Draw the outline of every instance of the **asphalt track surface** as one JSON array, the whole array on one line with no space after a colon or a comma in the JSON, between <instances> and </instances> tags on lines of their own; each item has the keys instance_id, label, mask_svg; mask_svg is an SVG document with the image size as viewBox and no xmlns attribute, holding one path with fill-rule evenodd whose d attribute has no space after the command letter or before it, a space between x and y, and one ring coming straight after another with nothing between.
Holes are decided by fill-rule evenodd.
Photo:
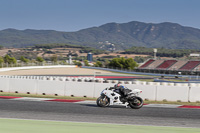
<instances>
[{"instance_id":1,"label":"asphalt track surface","mask_svg":"<svg viewBox=\"0 0 200 133\"><path fill-rule=\"evenodd\" d=\"M115 107L101 108L93 104L64 103L60 102L34 101L18 101L14 100L0 99L0 118L8 118L31 119L43 120L66 121L84 122L105 123L125 124L138 125L164 126L183 127L193 127L200 128L200 109L191 109L169 108L162 108L148 107L144 107L138 110L123 107L119 106Z\"/></svg>"}]
</instances>

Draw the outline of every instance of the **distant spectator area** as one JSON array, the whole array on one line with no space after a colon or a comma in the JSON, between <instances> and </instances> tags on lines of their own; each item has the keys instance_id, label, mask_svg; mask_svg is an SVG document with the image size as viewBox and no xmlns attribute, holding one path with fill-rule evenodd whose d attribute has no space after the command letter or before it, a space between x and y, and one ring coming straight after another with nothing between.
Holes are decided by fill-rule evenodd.
<instances>
[{"instance_id":1,"label":"distant spectator area","mask_svg":"<svg viewBox=\"0 0 200 133\"><path fill-rule=\"evenodd\" d=\"M157 67L155 68L158 69L166 69L170 67L178 61L176 60L167 60L162 63Z\"/></svg>"},{"instance_id":2,"label":"distant spectator area","mask_svg":"<svg viewBox=\"0 0 200 133\"><path fill-rule=\"evenodd\" d=\"M182 71L187 70L192 70L193 69L200 64L200 61L189 61L178 70L184 70Z\"/></svg>"},{"instance_id":3,"label":"distant spectator area","mask_svg":"<svg viewBox=\"0 0 200 133\"><path fill-rule=\"evenodd\" d=\"M147 61L147 62L140 66L140 68L144 68L151 64L151 63L155 61L156 60L151 59Z\"/></svg>"},{"instance_id":4,"label":"distant spectator area","mask_svg":"<svg viewBox=\"0 0 200 133\"><path fill-rule=\"evenodd\" d=\"M200 71L200 61L196 61L186 60L182 61L184 60L158 60L150 59L148 60L137 69L140 70L157 70L174 71Z\"/></svg>"}]
</instances>

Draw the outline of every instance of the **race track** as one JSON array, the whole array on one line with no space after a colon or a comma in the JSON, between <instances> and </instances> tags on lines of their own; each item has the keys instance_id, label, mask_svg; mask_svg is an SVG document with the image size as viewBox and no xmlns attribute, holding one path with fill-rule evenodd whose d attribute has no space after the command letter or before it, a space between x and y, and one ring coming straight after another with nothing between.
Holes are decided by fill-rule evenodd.
<instances>
[{"instance_id":1,"label":"race track","mask_svg":"<svg viewBox=\"0 0 200 133\"><path fill-rule=\"evenodd\" d=\"M200 123L200 109L191 109L169 108L162 108L148 107L144 107L138 110L134 110L130 108L121 107L117 107L101 108L93 104L89 104L67 103L58 102L36 101L18 101L14 100L0 99L0 118L8 118L31 119L45 120L68 121L84 122L107 123L127 124L136 125L145 125L164 126L187 127L199 127Z\"/></svg>"}]
</instances>

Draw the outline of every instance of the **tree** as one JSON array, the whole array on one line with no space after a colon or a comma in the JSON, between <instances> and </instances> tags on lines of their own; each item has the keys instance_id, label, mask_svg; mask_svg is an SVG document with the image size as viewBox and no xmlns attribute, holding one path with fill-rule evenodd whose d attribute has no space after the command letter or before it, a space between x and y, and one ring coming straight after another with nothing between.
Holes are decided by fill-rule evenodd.
<instances>
[{"instance_id":1,"label":"tree","mask_svg":"<svg viewBox=\"0 0 200 133\"><path fill-rule=\"evenodd\" d=\"M4 62L10 64L10 58L12 58L8 55L5 55L4 58Z\"/></svg>"},{"instance_id":2,"label":"tree","mask_svg":"<svg viewBox=\"0 0 200 133\"><path fill-rule=\"evenodd\" d=\"M16 64L17 60L16 61L15 57L11 57L8 55L7 54L4 58L4 62L10 64Z\"/></svg>"},{"instance_id":3,"label":"tree","mask_svg":"<svg viewBox=\"0 0 200 133\"><path fill-rule=\"evenodd\" d=\"M57 62L58 60L58 59L57 55L53 55L51 58L52 63L53 62Z\"/></svg>"},{"instance_id":4,"label":"tree","mask_svg":"<svg viewBox=\"0 0 200 133\"><path fill-rule=\"evenodd\" d=\"M94 66L97 67L102 67L104 65L99 61L97 61Z\"/></svg>"},{"instance_id":5,"label":"tree","mask_svg":"<svg viewBox=\"0 0 200 133\"><path fill-rule=\"evenodd\" d=\"M0 49L3 49L3 47L4 46L0 45Z\"/></svg>"},{"instance_id":6,"label":"tree","mask_svg":"<svg viewBox=\"0 0 200 133\"><path fill-rule=\"evenodd\" d=\"M123 57L120 58L115 58L110 61L108 65L110 67L118 68L123 69L127 69L132 70L139 65L131 58L126 59Z\"/></svg>"},{"instance_id":7,"label":"tree","mask_svg":"<svg viewBox=\"0 0 200 133\"><path fill-rule=\"evenodd\" d=\"M86 66L90 66L88 62L88 60L84 60L85 67Z\"/></svg>"},{"instance_id":8,"label":"tree","mask_svg":"<svg viewBox=\"0 0 200 133\"><path fill-rule=\"evenodd\" d=\"M145 58L140 56L135 56L134 61L138 62L136 63L140 63L144 62Z\"/></svg>"},{"instance_id":9,"label":"tree","mask_svg":"<svg viewBox=\"0 0 200 133\"><path fill-rule=\"evenodd\" d=\"M81 62L77 61L73 61L74 64L80 67L81 66L82 66Z\"/></svg>"},{"instance_id":10,"label":"tree","mask_svg":"<svg viewBox=\"0 0 200 133\"><path fill-rule=\"evenodd\" d=\"M138 64L131 58L129 58L125 60L124 68L129 70L133 70L134 68L138 66Z\"/></svg>"},{"instance_id":11,"label":"tree","mask_svg":"<svg viewBox=\"0 0 200 133\"><path fill-rule=\"evenodd\" d=\"M37 56L36 61L41 62L45 61L44 60L42 57L38 57Z\"/></svg>"},{"instance_id":12,"label":"tree","mask_svg":"<svg viewBox=\"0 0 200 133\"><path fill-rule=\"evenodd\" d=\"M16 61L15 57L11 57L10 60L11 63L9 64L16 64L17 63L17 59Z\"/></svg>"},{"instance_id":13,"label":"tree","mask_svg":"<svg viewBox=\"0 0 200 133\"><path fill-rule=\"evenodd\" d=\"M1 65L4 61L4 60L1 56L0 58L0 63Z\"/></svg>"},{"instance_id":14,"label":"tree","mask_svg":"<svg viewBox=\"0 0 200 133\"><path fill-rule=\"evenodd\" d=\"M22 62L27 63L30 61L23 56L21 56L20 59Z\"/></svg>"}]
</instances>

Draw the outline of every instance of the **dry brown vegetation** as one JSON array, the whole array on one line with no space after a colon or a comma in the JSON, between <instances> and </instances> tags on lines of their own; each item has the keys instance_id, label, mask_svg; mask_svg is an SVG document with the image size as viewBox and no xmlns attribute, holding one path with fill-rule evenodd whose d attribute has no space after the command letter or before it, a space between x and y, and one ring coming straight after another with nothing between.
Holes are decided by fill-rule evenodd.
<instances>
[{"instance_id":1,"label":"dry brown vegetation","mask_svg":"<svg viewBox=\"0 0 200 133\"><path fill-rule=\"evenodd\" d=\"M94 55L94 57L98 57L111 56L117 56L121 57L134 58L136 56L146 57L150 55L143 55L139 54L141 55L137 54L126 54L114 53L110 53L108 54L104 54Z\"/></svg>"},{"instance_id":2,"label":"dry brown vegetation","mask_svg":"<svg viewBox=\"0 0 200 133\"><path fill-rule=\"evenodd\" d=\"M10 52L8 51L12 52L13 55L21 55L19 56L28 55L32 55L42 57L52 57L54 55L65 57L67 57L69 53L73 54L77 54L79 56L87 56L87 53L82 53L78 52L82 49L78 48L57 48L47 49L44 51L45 50L41 48L41 49L22 48L8 48L10 49L5 48L1 50L0 51L0 56L4 56ZM134 58L136 56L146 57L149 55L145 55L129 54L121 54L118 52L115 52L106 54L93 55L93 57L100 57L109 56L113 56L117 57L117 56L121 57ZM44 52L47 51L51 52L52 53Z\"/></svg>"}]
</instances>

